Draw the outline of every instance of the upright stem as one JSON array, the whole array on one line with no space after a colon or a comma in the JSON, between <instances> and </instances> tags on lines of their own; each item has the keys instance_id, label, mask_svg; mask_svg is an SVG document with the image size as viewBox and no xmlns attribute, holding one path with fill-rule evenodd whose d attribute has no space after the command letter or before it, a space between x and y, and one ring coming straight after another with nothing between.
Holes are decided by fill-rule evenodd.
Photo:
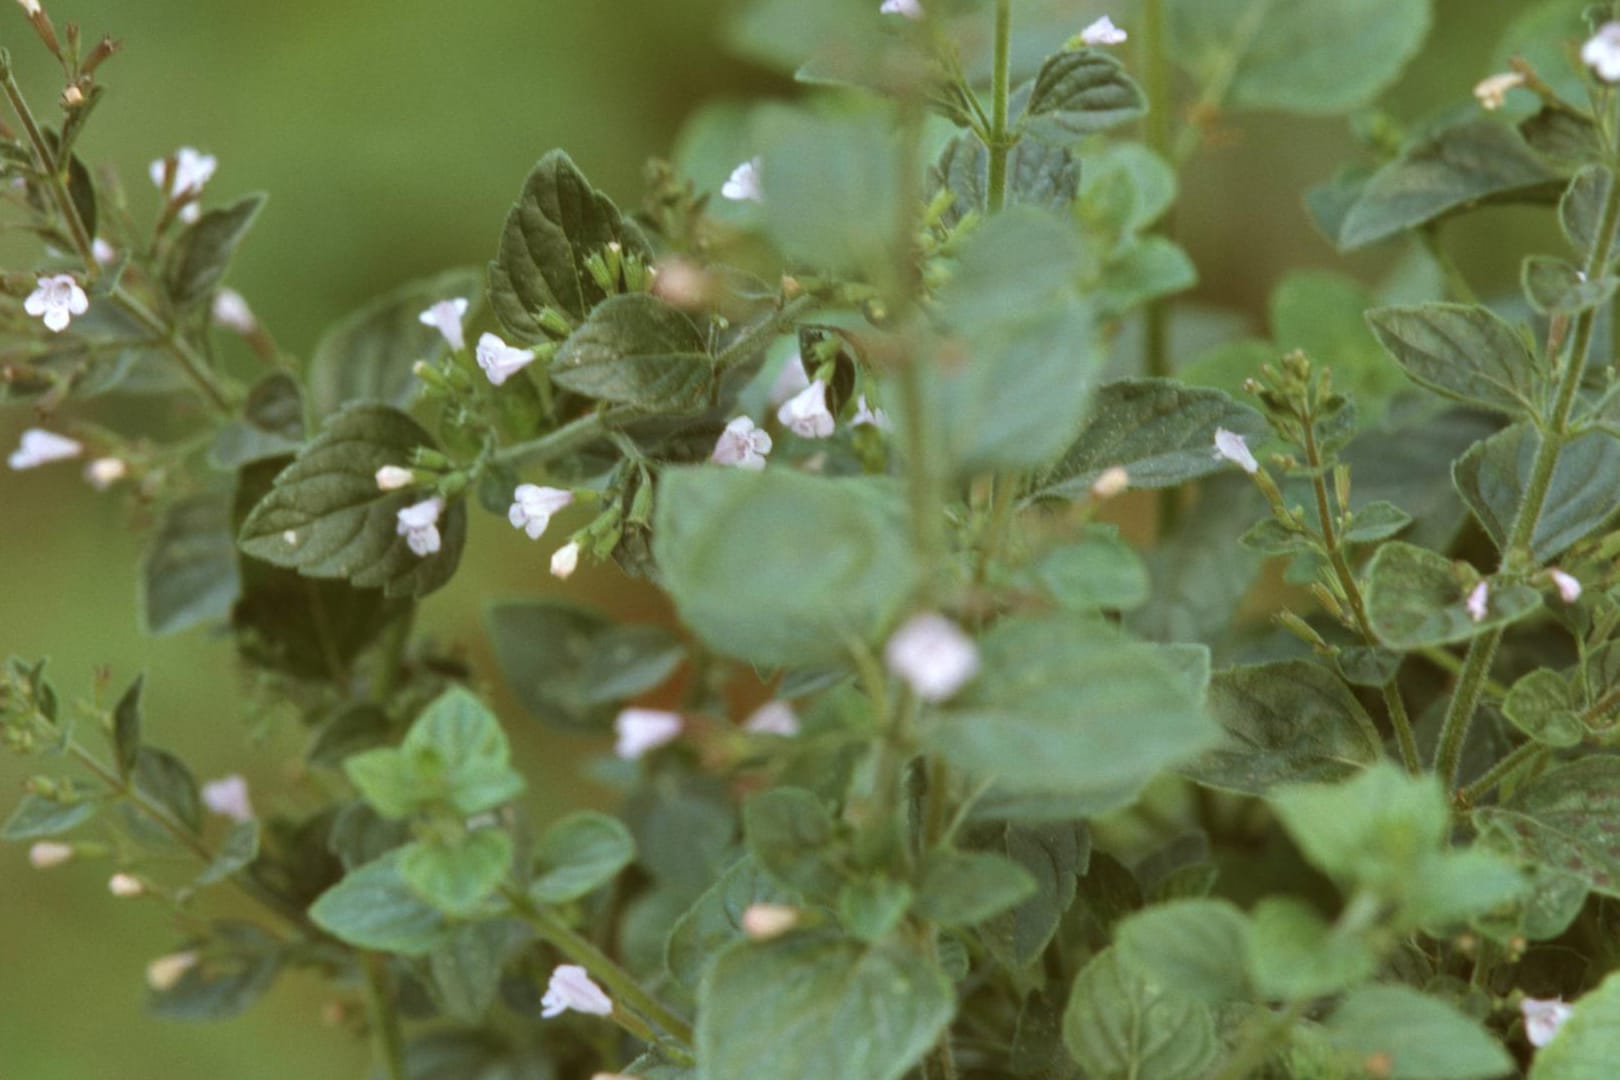
<instances>
[{"instance_id":1,"label":"upright stem","mask_svg":"<svg viewBox=\"0 0 1620 1080\"><path fill-rule=\"evenodd\" d=\"M1172 83L1170 59L1166 40L1167 22L1165 0L1143 0L1139 38L1141 45L1141 62L1148 105L1144 131L1149 148L1163 160L1175 166L1172 143ZM1148 377L1161 378L1171 375L1169 336L1171 304L1168 297L1154 297L1144 309L1144 372ZM1158 532L1161 537L1173 531L1180 516L1180 493L1172 487L1158 493ZM1161 224L1161 232L1168 236L1175 230L1172 209Z\"/></svg>"},{"instance_id":2,"label":"upright stem","mask_svg":"<svg viewBox=\"0 0 1620 1080\"><path fill-rule=\"evenodd\" d=\"M365 953L360 956L361 966L365 976L369 1023L376 1047L376 1052L387 1080L407 1080L402 1029L396 1006L393 983L386 956L378 953Z\"/></svg>"},{"instance_id":3,"label":"upright stem","mask_svg":"<svg viewBox=\"0 0 1620 1080\"><path fill-rule=\"evenodd\" d=\"M1569 425L1595 331L1596 308L1581 312L1558 386L1551 415L1547 419L1524 494L1503 549L1502 568L1527 568L1535 562L1530 545L1542 513L1556 468L1568 436ZM1504 630L1500 627L1472 640L1443 723L1435 770L1450 791L1456 789L1463 746ZM1596 279L1608 264L1620 226L1620 184L1611 184L1603 207L1596 239L1587 257L1586 277Z\"/></svg>"},{"instance_id":4,"label":"upright stem","mask_svg":"<svg viewBox=\"0 0 1620 1080\"><path fill-rule=\"evenodd\" d=\"M1008 130L1010 80L1011 0L997 0L995 18L994 61L992 92L992 128L991 132L987 202L989 212L993 214L1004 208L1006 202L1008 157L1012 148Z\"/></svg>"}]
</instances>

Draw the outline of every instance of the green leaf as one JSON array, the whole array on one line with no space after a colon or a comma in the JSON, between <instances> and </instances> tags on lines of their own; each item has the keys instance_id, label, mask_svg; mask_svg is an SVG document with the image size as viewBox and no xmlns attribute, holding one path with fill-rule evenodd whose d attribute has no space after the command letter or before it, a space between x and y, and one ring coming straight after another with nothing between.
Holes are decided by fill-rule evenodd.
<instances>
[{"instance_id":1,"label":"green leaf","mask_svg":"<svg viewBox=\"0 0 1620 1080\"><path fill-rule=\"evenodd\" d=\"M1103 471L1116 465L1126 468L1133 488L1162 488L1176 486L1232 467L1214 456L1214 431L1221 427L1255 441L1265 439L1270 429L1258 413L1215 390L1191 388L1163 379L1132 379L1109 384L1099 389L1092 407L1092 419L1060 461L1036 485L1032 497L1077 500L1089 497L1091 486Z\"/></svg>"},{"instance_id":2,"label":"green leaf","mask_svg":"<svg viewBox=\"0 0 1620 1080\"><path fill-rule=\"evenodd\" d=\"M1449 825L1448 803L1434 776L1413 777L1392 763L1382 762L1341 785L1313 784L1277 789L1269 798L1282 822L1308 861L1338 882L1360 885L1392 898L1402 897L1426 862L1439 853Z\"/></svg>"},{"instance_id":3,"label":"green leaf","mask_svg":"<svg viewBox=\"0 0 1620 1080\"><path fill-rule=\"evenodd\" d=\"M540 838L535 854L541 868L529 888L530 896L542 904L562 904L582 898L610 881L635 859L635 844L628 829L615 817L592 811L578 811L552 824Z\"/></svg>"},{"instance_id":4,"label":"green leaf","mask_svg":"<svg viewBox=\"0 0 1620 1080\"><path fill-rule=\"evenodd\" d=\"M1293 1002L1327 996L1370 978L1378 969L1379 957L1360 935L1336 932L1314 909L1300 901L1285 897L1268 897L1260 901L1250 916L1247 957L1248 977L1264 999Z\"/></svg>"},{"instance_id":5,"label":"green leaf","mask_svg":"<svg viewBox=\"0 0 1620 1080\"><path fill-rule=\"evenodd\" d=\"M1061 607L1068 611L1129 610L1146 603L1150 592L1150 582L1145 564L1135 550L1119 537L1117 529L1111 526L1093 525L1087 527L1081 539L1048 552L1030 570L1036 584Z\"/></svg>"},{"instance_id":6,"label":"green leaf","mask_svg":"<svg viewBox=\"0 0 1620 1080\"><path fill-rule=\"evenodd\" d=\"M1526 585L1496 586L1490 588L1486 618L1475 621L1464 606L1468 589L1453 563L1439 554L1398 541L1389 541L1379 548L1366 571L1365 595L1369 619L1383 644L1403 651L1468 640L1502 625L1512 624L1541 607L1540 593Z\"/></svg>"},{"instance_id":7,"label":"green leaf","mask_svg":"<svg viewBox=\"0 0 1620 1080\"><path fill-rule=\"evenodd\" d=\"M545 308L556 310L578 324L606 297L586 267L587 260L611 243L619 243L626 255L650 260L650 252L639 228L622 216L611 200L595 189L564 152L555 150L546 154L531 172L504 225L498 253L488 270L489 298L498 321L515 344L534 345L550 339L538 318Z\"/></svg>"},{"instance_id":8,"label":"green leaf","mask_svg":"<svg viewBox=\"0 0 1620 1080\"><path fill-rule=\"evenodd\" d=\"M1469 404L1501 412L1515 420L1536 415L1542 379L1539 364L1525 340L1506 322L1486 308L1453 304L1427 304L1415 307L1387 307L1368 312L1367 321L1380 342L1416 382L1441 395Z\"/></svg>"},{"instance_id":9,"label":"green leaf","mask_svg":"<svg viewBox=\"0 0 1620 1080\"><path fill-rule=\"evenodd\" d=\"M666 966L679 984L695 991L708 968L727 946L746 938L741 919L748 908L757 903L788 904L796 900L796 894L782 888L751 855L744 855L707 889L671 929L666 945Z\"/></svg>"},{"instance_id":10,"label":"green leaf","mask_svg":"<svg viewBox=\"0 0 1620 1080\"><path fill-rule=\"evenodd\" d=\"M1229 901L1214 899L1187 899L1161 904L1131 916L1119 924L1114 939L1119 962L1135 970L1149 984L1175 988L1176 993L1213 1005L1248 998L1248 988L1244 974L1245 945L1249 930L1248 918Z\"/></svg>"},{"instance_id":11,"label":"green leaf","mask_svg":"<svg viewBox=\"0 0 1620 1080\"><path fill-rule=\"evenodd\" d=\"M178 237L166 261L164 273L165 290L176 308L188 308L206 299L224 278L237 248L251 226L265 201L266 196L257 194L246 197L229 208L206 211Z\"/></svg>"},{"instance_id":12,"label":"green leaf","mask_svg":"<svg viewBox=\"0 0 1620 1080\"><path fill-rule=\"evenodd\" d=\"M221 428L208 452L209 465L223 471L235 470L246 464L296 453L305 436L303 396L298 381L284 372L276 372L258 381L252 388L242 406L242 416Z\"/></svg>"},{"instance_id":13,"label":"green leaf","mask_svg":"<svg viewBox=\"0 0 1620 1080\"><path fill-rule=\"evenodd\" d=\"M1023 139L1009 152L1006 197L1007 206L1027 205L1067 214L1081 186L1081 170L1078 161L1067 148L1034 139ZM989 152L976 135L962 135L948 142L929 172L934 187L951 191L955 198L941 220L954 227L970 214L985 216L988 206Z\"/></svg>"},{"instance_id":14,"label":"green leaf","mask_svg":"<svg viewBox=\"0 0 1620 1080\"><path fill-rule=\"evenodd\" d=\"M1228 669L1215 674L1209 690L1207 705L1226 733L1225 742L1180 771L1203 785L1262 796L1280 784L1343 780L1380 759L1383 750L1370 716L1341 680L1322 666L1306 660L1291 660Z\"/></svg>"},{"instance_id":15,"label":"green leaf","mask_svg":"<svg viewBox=\"0 0 1620 1080\"><path fill-rule=\"evenodd\" d=\"M1599 237L1603 211L1614 176L1606 166L1593 164L1584 168L1574 176L1559 202L1559 221L1566 237L1583 263L1587 261Z\"/></svg>"},{"instance_id":16,"label":"green leaf","mask_svg":"<svg viewBox=\"0 0 1620 1080\"><path fill-rule=\"evenodd\" d=\"M746 803L743 810L744 828L749 852L757 863L782 887L793 890L813 901L828 901L836 895L842 880L832 849L836 828L832 817L817 796L803 789L784 787L760 793Z\"/></svg>"},{"instance_id":17,"label":"green leaf","mask_svg":"<svg viewBox=\"0 0 1620 1080\"><path fill-rule=\"evenodd\" d=\"M309 365L308 384L313 414L322 418L358 401L373 401L403 407L411 400L418 384L412 370L417 361L433 361L449 348L437 328L422 324L418 316L439 301L464 298L474 305L483 289L483 275L474 269L456 269L425 279L413 281L363 306L330 328L317 343Z\"/></svg>"},{"instance_id":18,"label":"green leaf","mask_svg":"<svg viewBox=\"0 0 1620 1080\"><path fill-rule=\"evenodd\" d=\"M1034 893L1011 910L989 920L979 928L979 934L996 957L1010 968L1021 968L1034 962L1051 942L1062 919L1075 899L1078 880L1090 863L1091 835L1083 822L1065 821L1041 824L996 823L972 835L976 847L1002 853L1025 870L1037 885Z\"/></svg>"},{"instance_id":19,"label":"green leaf","mask_svg":"<svg viewBox=\"0 0 1620 1080\"><path fill-rule=\"evenodd\" d=\"M0 829L0 839L11 841L24 841L56 836L68 832L92 818L100 806L95 799L81 798L71 802L63 802L33 794L26 794L10 817Z\"/></svg>"},{"instance_id":20,"label":"green leaf","mask_svg":"<svg viewBox=\"0 0 1620 1080\"><path fill-rule=\"evenodd\" d=\"M1548 563L1578 542L1603 528L1616 514L1612 478L1620 473L1620 440L1605 432L1589 432L1564 442L1531 537L1531 551L1537 563ZM1523 423L1513 425L1475 445L1453 464L1453 480L1457 490L1499 549L1505 544L1533 475L1542 439L1534 425Z\"/></svg>"},{"instance_id":21,"label":"green leaf","mask_svg":"<svg viewBox=\"0 0 1620 1080\"><path fill-rule=\"evenodd\" d=\"M1521 787L1496 806L1476 809L1475 820L1483 834L1500 833L1520 856L1547 867L1579 876L1596 892L1620 898L1620 756L1594 755L1552 768Z\"/></svg>"},{"instance_id":22,"label":"green leaf","mask_svg":"<svg viewBox=\"0 0 1620 1080\"><path fill-rule=\"evenodd\" d=\"M649 294L637 293L609 298L591 312L589 319L564 341L550 368L551 379L559 386L591 399L632 406L649 413L690 413L708 405L713 379L713 364L701 333L688 316Z\"/></svg>"},{"instance_id":23,"label":"green leaf","mask_svg":"<svg viewBox=\"0 0 1620 1080\"><path fill-rule=\"evenodd\" d=\"M1023 123L1031 132L1040 136L1072 139L1134 122L1147 112L1147 103L1143 93L1118 60L1097 50L1086 48L1054 54L1045 61L1035 79L1024 113Z\"/></svg>"},{"instance_id":24,"label":"green leaf","mask_svg":"<svg viewBox=\"0 0 1620 1080\"><path fill-rule=\"evenodd\" d=\"M919 914L938 925L948 927L977 925L1033 897L1038 887L1034 878L1016 862L995 854L959 851L935 851L924 859L918 880L916 906Z\"/></svg>"},{"instance_id":25,"label":"green leaf","mask_svg":"<svg viewBox=\"0 0 1620 1080\"><path fill-rule=\"evenodd\" d=\"M405 818L425 808L445 804L464 819L493 809L515 798L524 788L523 778L510 768L510 749L504 733L492 712L476 696L457 686L441 694L417 719L399 748L379 748L350 756L344 762L344 771L378 812L389 818Z\"/></svg>"},{"instance_id":26,"label":"green leaf","mask_svg":"<svg viewBox=\"0 0 1620 1080\"><path fill-rule=\"evenodd\" d=\"M224 921L214 924L209 940L194 946L200 956L198 962L186 970L174 986L153 993L148 1006L156 1016L178 1020L221 1020L239 1015L255 1004L273 984L283 967L285 953L279 940L251 923Z\"/></svg>"},{"instance_id":27,"label":"green leaf","mask_svg":"<svg viewBox=\"0 0 1620 1080\"><path fill-rule=\"evenodd\" d=\"M552 602L524 601L494 605L487 612L487 623L498 663L509 687L526 710L549 725L578 730L604 730L620 704L662 684L680 665L686 654L679 640L669 630L649 624L621 624L592 611Z\"/></svg>"},{"instance_id":28,"label":"green leaf","mask_svg":"<svg viewBox=\"0 0 1620 1080\"><path fill-rule=\"evenodd\" d=\"M818 934L792 934L769 942L739 944L721 955L704 979L699 997L697 1051L705 1080L804 1080L808 1077L859 1077L863 1080L900 1080L923 1056L949 1022L956 1006L949 981L934 963L898 945L870 947L848 939Z\"/></svg>"},{"instance_id":29,"label":"green leaf","mask_svg":"<svg viewBox=\"0 0 1620 1080\"><path fill-rule=\"evenodd\" d=\"M1620 1059L1620 974L1610 974L1603 982L1574 1002L1573 1012L1558 1030L1556 1038L1536 1051L1528 1076L1530 1080L1605 1080L1614 1072L1614 1063Z\"/></svg>"},{"instance_id":30,"label":"green leaf","mask_svg":"<svg viewBox=\"0 0 1620 1080\"><path fill-rule=\"evenodd\" d=\"M1141 143L1123 142L1100 147L1088 155L1075 210L1088 235L1098 237L1110 248L1150 227L1165 215L1175 201L1178 183L1175 172L1162 157Z\"/></svg>"},{"instance_id":31,"label":"green leaf","mask_svg":"<svg viewBox=\"0 0 1620 1080\"><path fill-rule=\"evenodd\" d=\"M1351 396L1364 423L1373 427L1384 414L1390 400L1407 387L1399 367L1392 362L1369 329L1365 316L1374 303L1371 293L1355 279L1330 271L1307 270L1289 273L1270 295L1269 309L1275 354L1302 349L1314 364L1331 369L1334 390Z\"/></svg>"},{"instance_id":32,"label":"green leaf","mask_svg":"<svg viewBox=\"0 0 1620 1080\"><path fill-rule=\"evenodd\" d=\"M197 784L189 768L177 757L165 751L143 746L137 753L132 774L135 787L143 796L158 803L179 823L193 833L199 831L201 824L201 804Z\"/></svg>"},{"instance_id":33,"label":"green leaf","mask_svg":"<svg viewBox=\"0 0 1620 1080\"><path fill-rule=\"evenodd\" d=\"M254 509L240 530L239 543L245 554L314 578L341 578L360 588L381 588L389 597L426 595L448 582L456 570L465 540L466 509L458 499L447 504L438 523L441 550L424 557L412 552L398 529L397 512L430 496L423 490L379 491L375 475L380 466L406 464L417 447L434 448L433 438L410 417L386 405L358 403L329 418L323 430L276 479L274 488Z\"/></svg>"},{"instance_id":34,"label":"green leaf","mask_svg":"<svg viewBox=\"0 0 1620 1080\"><path fill-rule=\"evenodd\" d=\"M1222 104L1250 110L1276 110L1312 115L1343 113L1372 102L1418 52L1430 22L1429 3L1404 0L1299 0L1279 6L1263 0L1174 0L1170 5L1170 53L1204 85L1228 85Z\"/></svg>"},{"instance_id":35,"label":"green leaf","mask_svg":"<svg viewBox=\"0 0 1620 1080\"><path fill-rule=\"evenodd\" d=\"M1341 251L1352 251L1439 219L1451 213L1499 202L1554 201L1564 185L1559 177L1509 128L1490 121L1471 121L1423 137L1369 177L1345 215L1336 238Z\"/></svg>"},{"instance_id":36,"label":"green leaf","mask_svg":"<svg viewBox=\"0 0 1620 1080\"><path fill-rule=\"evenodd\" d=\"M184 498L167 507L142 561L140 607L144 632L156 636L172 634L206 623L221 620L229 614L241 588L229 500L218 495L206 494Z\"/></svg>"},{"instance_id":37,"label":"green leaf","mask_svg":"<svg viewBox=\"0 0 1620 1080\"><path fill-rule=\"evenodd\" d=\"M222 882L251 864L258 858L260 847L260 824L255 818L233 825L212 862L195 881L198 886L206 886Z\"/></svg>"},{"instance_id":38,"label":"green leaf","mask_svg":"<svg viewBox=\"0 0 1620 1080\"><path fill-rule=\"evenodd\" d=\"M1486 1080L1511 1074L1514 1062L1505 1050L1474 1020L1441 1001L1403 986L1375 985L1354 990L1326 1023L1329 1039L1363 1061L1376 1057L1388 1065L1383 1074L1394 1080Z\"/></svg>"},{"instance_id":39,"label":"green leaf","mask_svg":"<svg viewBox=\"0 0 1620 1080\"><path fill-rule=\"evenodd\" d=\"M881 943L893 933L912 906L915 896L913 889L907 883L872 873L846 882L839 889L835 905L842 926L853 937L871 944Z\"/></svg>"},{"instance_id":40,"label":"green leaf","mask_svg":"<svg viewBox=\"0 0 1620 1080\"><path fill-rule=\"evenodd\" d=\"M311 742L304 756L310 764L330 768L341 768L346 760L353 755L390 744L393 740L394 727L387 711L374 705L358 704L339 711L321 727Z\"/></svg>"},{"instance_id":41,"label":"green leaf","mask_svg":"<svg viewBox=\"0 0 1620 1080\"><path fill-rule=\"evenodd\" d=\"M1586 735L1582 717L1583 708L1574 689L1566 678L1556 671L1543 668L1528 673L1517 680L1510 689L1502 704L1502 711L1509 721L1534 740L1550 747L1566 748L1578 745Z\"/></svg>"},{"instance_id":42,"label":"green leaf","mask_svg":"<svg viewBox=\"0 0 1620 1080\"><path fill-rule=\"evenodd\" d=\"M1143 979L1132 967L1122 961L1117 949L1109 948L1094 956L1076 978L1063 1017L1063 1037L1066 1048L1090 1080L1199 1080L1216 1059L1218 1048L1212 1015L1204 1003Z\"/></svg>"},{"instance_id":43,"label":"green leaf","mask_svg":"<svg viewBox=\"0 0 1620 1080\"><path fill-rule=\"evenodd\" d=\"M511 839L501 828L477 828L453 840L433 839L417 841L401 849L398 859L399 876L416 894L435 908L452 917L467 917L475 914L500 884L512 867L514 850Z\"/></svg>"},{"instance_id":44,"label":"green leaf","mask_svg":"<svg viewBox=\"0 0 1620 1080\"><path fill-rule=\"evenodd\" d=\"M362 948L413 956L425 956L444 941L449 929L444 914L422 900L406 883L399 868L404 849L398 849L350 873L322 894L310 909L310 917L320 927L347 943Z\"/></svg>"},{"instance_id":45,"label":"green leaf","mask_svg":"<svg viewBox=\"0 0 1620 1080\"><path fill-rule=\"evenodd\" d=\"M1368 543L1386 539L1399 533L1412 523L1413 517L1393 504L1385 501L1376 501L1368 504L1354 512L1352 519L1341 534L1341 540L1350 543Z\"/></svg>"},{"instance_id":46,"label":"green leaf","mask_svg":"<svg viewBox=\"0 0 1620 1080\"><path fill-rule=\"evenodd\" d=\"M868 479L827 479L785 470L748 471L706 468L666 470L660 484L652 546L664 584L685 623L712 649L764 666L803 667L842 663L851 638L873 643L908 598L915 575L903 501L892 483ZM737 559L737 543L747 544L748 558Z\"/></svg>"},{"instance_id":47,"label":"green leaf","mask_svg":"<svg viewBox=\"0 0 1620 1080\"><path fill-rule=\"evenodd\" d=\"M510 933L510 922L488 921L457 926L450 938L428 955L428 967L434 999L449 1016L463 1023L476 1025L485 1018L498 996Z\"/></svg>"},{"instance_id":48,"label":"green leaf","mask_svg":"<svg viewBox=\"0 0 1620 1080\"><path fill-rule=\"evenodd\" d=\"M116 763L120 776L127 780L136 767L142 740L142 697L145 675L136 678L121 697L113 710L113 742Z\"/></svg>"},{"instance_id":49,"label":"green leaf","mask_svg":"<svg viewBox=\"0 0 1620 1080\"><path fill-rule=\"evenodd\" d=\"M1609 273L1588 281L1584 272L1568 261L1547 256L1529 256L1522 265L1521 286L1534 311L1546 315L1573 315L1602 306L1612 298L1620 284L1620 280Z\"/></svg>"},{"instance_id":50,"label":"green leaf","mask_svg":"<svg viewBox=\"0 0 1620 1080\"><path fill-rule=\"evenodd\" d=\"M1157 771L1189 760L1208 747L1217 731L1204 714L1200 698L1155 646L1129 640L1105 624L1080 616L1011 617L998 624L981 642L982 672L952 704L925 718L920 734L924 744L976 778L996 778L1007 790L1068 795L1098 800L1095 811L1126 803Z\"/></svg>"}]
</instances>

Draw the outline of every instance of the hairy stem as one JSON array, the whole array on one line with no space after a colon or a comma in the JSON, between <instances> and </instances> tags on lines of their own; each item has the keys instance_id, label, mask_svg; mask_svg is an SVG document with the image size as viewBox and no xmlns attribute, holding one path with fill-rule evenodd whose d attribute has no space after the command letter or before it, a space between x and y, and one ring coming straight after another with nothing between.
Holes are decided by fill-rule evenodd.
<instances>
[{"instance_id":1,"label":"hairy stem","mask_svg":"<svg viewBox=\"0 0 1620 1080\"><path fill-rule=\"evenodd\" d=\"M1458 793L1456 801L1460 806L1471 807L1524 767L1543 760L1548 753L1547 748L1533 741L1522 744L1498 762L1481 777Z\"/></svg>"},{"instance_id":2,"label":"hairy stem","mask_svg":"<svg viewBox=\"0 0 1620 1080\"><path fill-rule=\"evenodd\" d=\"M507 447L493 455L493 462L510 467L544 464L563 456L605 435L612 424L632 418L639 413L635 408L620 406L587 413L538 438Z\"/></svg>"},{"instance_id":3,"label":"hairy stem","mask_svg":"<svg viewBox=\"0 0 1620 1080\"><path fill-rule=\"evenodd\" d=\"M993 214L1004 208L1006 202L1008 161L1012 145L1008 130L1010 77L1011 0L996 0L993 74L992 79L992 127L988 146L989 164L987 203L988 211Z\"/></svg>"},{"instance_id":4,"label":"hairy stem","mask_svg":"<svg viewBox=\"0 0 1620 1080\"><path fill-rule=\"evenodd\" d=\"M389 1080L406 1080L408 1074L406 1069L402 1028L396 1005L393 983L386 956L378 953L363 953L360 960L365 979L369 1023L383 1074Z\"/></svg>"},{"instance_id":5,"label":"hairy stem","mask_svg":"<svg viewBox=\"0 0 1620 1080\"><path fill-rule=\"evenodd\" d=\"M776 312L744 329L728 347L715 356L716 368L722 370L750 360L769 344L771 340L793 326L820 303L819 299L810 295L801 295L781 306Z\"/></svg>"}]
</instances>

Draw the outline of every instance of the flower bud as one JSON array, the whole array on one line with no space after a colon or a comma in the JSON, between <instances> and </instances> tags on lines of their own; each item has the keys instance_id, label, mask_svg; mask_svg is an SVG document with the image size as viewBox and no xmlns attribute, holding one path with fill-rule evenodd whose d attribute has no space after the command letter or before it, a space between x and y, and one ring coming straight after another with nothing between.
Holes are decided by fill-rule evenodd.
<instances>
[{"instance_id":1,"label":"flower bud","mask_svg":"<svg viewBox=\"0 0 1620 1080\"><path fill-rule=\"evenodd\" d=\"M580 552L580 545L578 541L572 541L555 552L550 561L550 573L555 577L561 580L567 580L575 571L578 564Z\"/></svg>"},{"instance_id":2,"label":"flower bud","mask_svg":"<svg viewBox=\"0 0 1620 1080\"><path fill-rule=\"evenodd\" d=\"M1120 466L1113 466L1103 471L1094 482L1091 489L1093 496L1101 501L1119 496L1129 489L1129 475L1126 469Z\"/></svg>"},{"instance_id":3,"label":"flower bud","mask_svg":"<svg viewBox=\"0 0 1620 1080\"><path fill-rule=\"evenodd\" d=\"M119 898L136 898L145 894L147 890L144 882L139 878L133 875L121 872L113 875L108 882L108 888L112 895Z\"/></svg>"},{"instance_id":4,"label":"flower bud","mask_svg":"<svg viewBox=\"0 0 1620 1080\"><path fill-rule=\"evenodd\" d=\"M76 854L74 846L59 842L42 841L34 843L30 848L28 856L31 866L38 870L52 869L70 862Z\"/></svg>"},{"instance_id":5,"label":"flower bud","mask_svg":"<svg viewBox=\"0 0 1620 1080\"><path fill-rule=\"evenodd\" d=\"M410 487L415 481L415 474L411 469L393 465L386 465L379 468L374 476L378 489L382 491L395 491Z\"/></svg>"},{"instance_id":6,"label":"flower bud","mask_svg":"<svg viewBox=\"0 0 1620 1080\"><path fill-rule=\"evenodd\" d=\"M196 951L186 951L159 957L149 962L146 968L145 976L148 986L154 991L160 993L174 988L189 970L197 965L200 958Z\"/></svg>"},{"instance_id":7,"label":"flower bud","mask_svg":"<svg viewBox=\"0 0 1620 1080\"><path fill-rule=\"evenodd\" d=\"M128 475L128 466L126 462L116 457L105 457L93 460L85 468L84 475L87 483L96 491L106 491L114 484Z\"/></svg>"},{"instance_id":8,"label":"flower bud","mask_svg":"<svg viewBox=\"0 0 1620 1080\"><path fill-rule=\"evenodd\" d=\"M749 938L756 941L766 941L779 937L791 930L798 924L801 912L792 906L768 903L755 903L748 906L743 913L741 920L742 929Z\"/></svg>"}]
</instances>

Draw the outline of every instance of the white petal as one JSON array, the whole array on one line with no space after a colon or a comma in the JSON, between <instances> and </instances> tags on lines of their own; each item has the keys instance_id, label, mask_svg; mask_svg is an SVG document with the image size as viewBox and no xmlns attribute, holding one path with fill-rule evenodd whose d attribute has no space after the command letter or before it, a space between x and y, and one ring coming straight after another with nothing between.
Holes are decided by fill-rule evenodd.
<instances>
[{"instance_id":1,"label":"white petal","mask_svg":"<svg viewBox=\"0 0 1620 1080\"><path fill-rule=\"evenodd\" d=\"M553 555L550 562L550 573L555 577L561 580L565 580L572 576L577 567L580 553L580 543L572 542L557 550Z\"/></svg>"},{"instance_id":2,"label":"white petal","mask_svg":"<svg viewBox=\"0 0 1620 1080\"><path fill-rule=\"evenodd\" d=\"M1098 19L1083 30L1079 36L1082 43L1089 46L1101 46L1123 44L1129 36L1125 32L1114 24L1110 17L1105 15Z\"/></svg>"},{"instance_id":3,"label":"white petal","mask_svg":"<svg viewBox=\"0 0 1620 1080\"><path fill-rule=\"evenodd\" d=\"M203 784L200 792L203 803L209 811L237 822L247 822L255 817L246 780L237 773Z\"/></svg>"},{"instance_id":4,"label":"white petal","mask_svg":"<svg viewBox=\"0 0 1620 1080\"><path fill-rule=\"evenodd\" d=\"M683 724L680 714L664 711L628 707L619 714L614 725L616 734L615 755L626 760L635 760L652 750L670 743L680 735Z\"/></svg>"},{"instance_id":5,"label":"white petal","mask_svg":"<svg viewBox=\"0 0 1620 1080\"><path fill-rule=\"evenodd\" d=\"M1538 999L1527 997L1521 1001L1521 1010L1524 1020L1527 1040L1537 1048L1545 1047L1557 1034L1561 1027L1573 1013L1573 1006L1556 999Z\"/></svg>"},{"instance_id":6,"label":"white petal","mask_svg":"<svg viewBox=\"0 0 1620 1080\"><path fill-rule=\"evenodd\" d=\"M909 685L915 693L925 701L938 702L948 699L977 674L980 662L976 645L954 622L937 613L922 613L908 620L889 640L885 648L885 662L890 671Z\"/></svg>"},{"instance_id":7,"label":"white petal","mask_svg":"<svg viewBox=\"0 0 1620 1080\"><path fill-rule=\"evenodd\" d=\"M1472 590L1466 600L1465 606L1471 619L1476 622L1481 622L1489 615L1489 582L1481 580Z\"/></svg>"},{"instance_id":8,"label":"white petal","mask_svg":"<svg viewBox=\"0 0 1620 1080\"><path fill-rule=\"evenodd\" d=\"M1252 475L1257 473L1259 466L1242 436L1222 428L1217 428L1214 434L1215 456L1236 464L1246 472Z\"/></svg>"},{"instance_id":9,"label":"white petal","mask_svg":"<svg viewBox=\"0 0 1620 1080\"><path fill-rule=\"evenodd\" d=\"M757 708L744 723L743 730L753 734L792 737L800 733L800 722L791 705L784 701L772 700Z\"/></svg>"}]
</instances>

